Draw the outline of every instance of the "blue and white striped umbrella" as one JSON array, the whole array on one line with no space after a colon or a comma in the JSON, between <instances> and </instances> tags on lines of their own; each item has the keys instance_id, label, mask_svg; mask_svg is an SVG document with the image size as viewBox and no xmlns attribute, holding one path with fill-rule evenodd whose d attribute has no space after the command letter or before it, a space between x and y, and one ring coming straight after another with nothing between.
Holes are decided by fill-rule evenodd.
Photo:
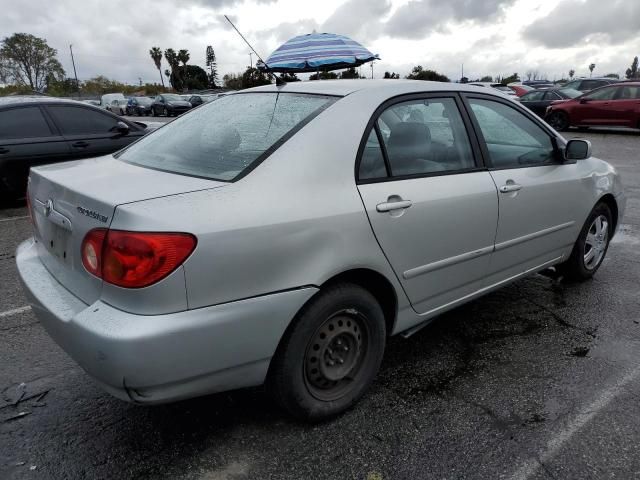
<instances>
[{"instance_id":1,"label":"blue and white striped umbrella","mask_svg":"<svg viewBox=\"0 0 640 480\"><path fill-rule=\"evenodd\" d=\"M278 72L311 72L321 70L334 70L358 66L362 64L379 58L377 54L373 54L357 42L345 36L328 33L313 33L294 37L283 44L269 56L265 63L259 62L258 68Z\"/></svg>"}]
</instances>

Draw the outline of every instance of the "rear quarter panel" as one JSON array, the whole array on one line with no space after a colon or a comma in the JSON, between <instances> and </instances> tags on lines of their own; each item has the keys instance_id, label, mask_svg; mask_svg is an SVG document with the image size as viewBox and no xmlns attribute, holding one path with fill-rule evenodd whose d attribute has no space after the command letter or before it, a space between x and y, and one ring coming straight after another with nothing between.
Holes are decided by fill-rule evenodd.
<instances>
[{"instance_id":1,"label":"rear quarter panel","mask_svg":"<svg viewBox=\"0 0 640 480\"><path fill-rule=\"evenodd\" d=\"M222 188L150 200L118 207L111 228L146 230L186 231L198 237L198 247L184 265L189 309L193 309L310 285L320 285L336 274L355 268L369 268L382 274L394 285L401 310L407 308L408 304L395 276L374 237L355 184L354 166L358 148L365 127L372 113L382 100L372 98L367 101L347 97L338 101L302 129L247 176Z\"/></svg>"}]
</instances>

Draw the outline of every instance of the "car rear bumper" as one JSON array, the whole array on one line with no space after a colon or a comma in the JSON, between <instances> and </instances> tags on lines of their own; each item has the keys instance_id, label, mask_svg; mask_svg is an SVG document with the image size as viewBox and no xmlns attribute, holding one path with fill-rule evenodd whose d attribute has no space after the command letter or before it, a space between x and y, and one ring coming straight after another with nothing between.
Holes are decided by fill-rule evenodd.
<instances>
[{"instance_id":1,"label":"car rear bumper","mask_svg":"<svg viewBox=\"0 0 640 480\"><path fill-rule=\"evenodd\" d=\"M317 290L313 286L209 307L164 315L138 315L125 312L100 301L87 305L71 294L44 267L37 254L34 241L30 238L18 247L16 258L21 282L34 312L52 338L88 373L110 393L119 398L137 403L163 403L215 392L263 384L272 357L283 333L298 310Z\"/></svg>"}]
</instances>

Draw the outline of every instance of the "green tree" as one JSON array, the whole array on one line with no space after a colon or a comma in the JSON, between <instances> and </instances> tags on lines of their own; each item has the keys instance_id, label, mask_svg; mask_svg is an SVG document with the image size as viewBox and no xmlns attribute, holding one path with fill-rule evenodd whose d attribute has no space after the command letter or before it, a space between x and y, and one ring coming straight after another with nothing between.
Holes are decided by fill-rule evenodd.
<instances>
[{"instance_id":1,"label":"green tree","mask_svg":"<svg viewBox=\"0 0 640 480\"><path fill-rule=\"evenodd\" d=\"M281 74L280 73L280 78L284 81L288 83L300 81L300 79L295 75L297 74L293 73L286 72Z\"/></svg>"},{"instance_id":2,"label":"green tree","mask_svg":"<svg viewBox=\"0 0 640 480\"><path fill-rule=\"evenodd\" d=\"M241 88L245 89L263 85L267 85L271 83L269 75L254 67L248 67L246 71L242 75L242 79Z\"/></svg>"},{"instance_id":3,"label":"green tree","mask_svg":"<svg viewBox=\"0 0 640 480\"><path fill-rule=\"evenodd\" d=\"M501 83L504 85L508 85L509 83L513 83L520 82L520 78L518 74L519 73L513 73L513 74L507 77L503 77Z\"/></svg>"},{"instance_id":4,"label":"green tree","mask_svg":"<svg viewBox=\"0 0 640 480\"><path fill-rule=\"evenodd\" d=\"M493 77L491 76L484 76L480 78L480 82L493 82Z\"/></svg>"},{"instance_id":5,"label":"green tree","mask_svg":"<svg viewBox=\"0 0 640 480\"><path fill-rule=\"evenodd\" d=\"M628 70L627 68L625 75L627 79L635 79L640 78L640 73L638 67L639 59L638 61L638 56L635 56L631 66Z\"/></svg>"},{"instance_id":6,"label":"green tree","mask_svg":"<svg viewBox=\"0 0 640 480\"><path fill-rule=\"evenodd\" d=\"M239 90L242 89L242 74L240 73L237 74L231 73L223 75L223 85L227 88L235 90Z\"/></svg>"},{"instance_id":7,"label":"green tree","mask_svg":"<svg viewBox=\"0 0 640 480\"><path fill-rule=\"evenodd\" d=\"M399 74L395 72L391 72L385 71L383 78L386 79L398 79L400 78Z\"/></svg>"},{"instance_id":8,"label":"green tree","mask_svg":"<svg viewBox=\"0 0 640 480\"><path fill-rule=\"evenodd\" d=\"M218 78L216 57L212 46L207 46L206 51L206 66L208 67L209 71L208 75L209 85L210 88L217 88Z\"/></svg>"},{"instance_id":9,"label":"green tree","mask_svg":"<svg viewBox=\"0 0 640 480\"><path fill-rule=\"evenodd\" d=\"M187 90L200 90L208 88L209 82L208 76L205 70L198 66L194 65L181 65L176 68L170 76L171 85L179 85L175 87L178 91Z\"/></svg>"},{"instance_id":10,"label":"green tree","mask_svg":"<svg viewBox=\"0 0 640 480\"><path fill-rule=\"evenodd\" d=\"M161 69L162 53L161 49L158 47L152 47L149 52L150 55L155 65L159 72L161 80L162 85L164 88L164 81Z\"/></svg>"},{"instance_id":11,"label":"green tree","mask_svg":"<svg viewBox=\"0 0 640 480\"><path fill-rule=\"evenodd\" d=\"M575 70L574 69L570 69L572 70L569 70L569 76L571 80L572 80L575 74Z\"/></svg>"},{"instance_id":12,"label":"green tree","mask_svg":"<svg viewBox=\"0 0 640 480\"><path fill-rule=\"evenodd\" d=\"M603 76L606 78L619 79L621 79L620 78L619 74L615 73L609 73Z\"/></svg>"},{"instance_id":13,"label":"green tree","mask_svg":"<svg viewBox=\"0 0 640 480\"><path fill-rule=\"evenodd\" d=\"M321 72L310 75L309 80L327 80L338 79L338 75L334 72L321 71Z\"/></svg>"},{"instance_id":14,"label":"green tree","mask_svg":"<svg viewBox=\"0 0 640 480\"><path fill-rule=\"evenodd\" d=\"M347 69L343 71L342 71L339 78L344 79L357 79L361 78L358 72L359 71L356 71L355 67L351 67Z\"/></svg>"},{"instance_id":15,"label":"green tree","mask_svg":"<svg viewBox=\"0 0 640 480\"><path fill-rule=\"evenodd\" d=\"M437 81L442 82L450 82L449 78L444 75L432 70L424 70L422 66L418 65L413 68L411 73L404 78L415 80Z\"/></svg>"},{"instance_id":16,"label":"green tree","mask_svg":"<svg viewBox=\"0 0 640 480\"><path fill-rule=\"evenodd\" d=\"M0 76L2 81L20 86L27 86L36 91L42 91L48 82L53 80L62 81L65 74L64 69L56 57L57 50L49 46L45 40L26 33L16 33L10 37L5 37L0 46Z\"/></svg>"}]
</instances>

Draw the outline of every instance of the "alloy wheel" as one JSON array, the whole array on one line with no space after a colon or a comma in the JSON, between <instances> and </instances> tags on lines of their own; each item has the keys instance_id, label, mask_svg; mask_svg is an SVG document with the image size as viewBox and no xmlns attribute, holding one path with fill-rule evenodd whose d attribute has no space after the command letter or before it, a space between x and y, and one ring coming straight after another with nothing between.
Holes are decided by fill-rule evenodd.
<instances>
[{"instance_id":1,"label":"alloy wheel","mask_svg":"<svg viewBox=\"0 0 640 480\"><path fill-rule=\"evenodd\" d=\"M585 269L592 270L598 267L605 254L608 245L609 233L608 229L609 227L608 219L603 215L599 215L594 220L588 230L584 246L583 258Z\"/></svg>"}]
</instances>

